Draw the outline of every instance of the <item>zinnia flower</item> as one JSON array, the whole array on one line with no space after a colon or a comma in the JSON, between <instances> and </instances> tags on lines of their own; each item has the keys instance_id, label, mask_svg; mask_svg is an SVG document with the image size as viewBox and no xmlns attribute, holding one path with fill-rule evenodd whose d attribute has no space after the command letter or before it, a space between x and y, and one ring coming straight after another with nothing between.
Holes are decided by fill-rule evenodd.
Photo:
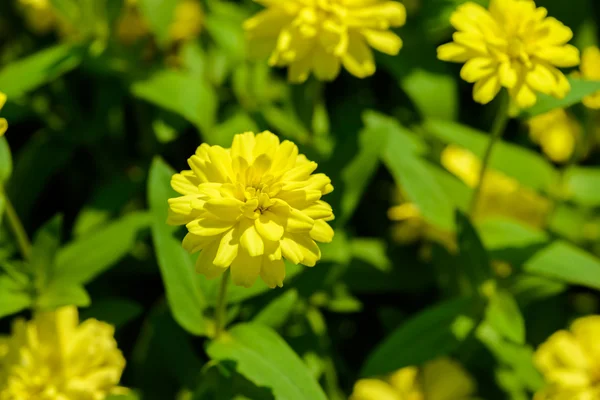
<instances>
[{"instance_id":1,"label":"zinnia flower","mask_svg":"<svg viewBox=\"0 0 600 400\"><path fill-rule=\"evenodd\" d=\"M600 316L596 315L580 318L574 321L569 330L561 330L555 333L538 348L534 356L534 362L544 377L547 385L535 395L534 400L539 400L596 399L600 398L600 340Z\"/></svg>"},{"instance_id":2,"label":"zinnia flower","mask_svg":"<svg viewBox=\"0 0 600 400\"><path fill-rule=\"evenodd\" d=\"M190 254L202 250L197 260L196 270L210 278L214 278L230 267L232 280L236 285L251 287L259 274L269 287L282 286L285 275L284 258L294 263L313 267L322 255L316 242L330 242L335 234L326 221L334 219L331 207L321 200L321 196L334 190L329 178L323 174L312 174L318 166L299 153L296 145L289 141L280 142L277 136L267 131L256 135L250 132L235 135L231 149L202 144L188 161L191 170L183 171L172 178L172 187L183 196L169 199L170 208L169 223L176 225L185 224L189 232L183 240L183 246Z\"/></svg>"},{"instance_id":3,"label":"zinnia flower","mask_svg":"<svg viewBox=\"0 0 600 400\"><path fill-rule=\"evenodd\" d=\"M0 137L2 137L6 131L8 127L8 124L6 119L4 118L0 118ZM7 97L4 93L0 92L0 110L1 110L6 102Z\"/></svg>"},{"instance_id":4,"label":"zinnia flower","mask_svg":"<svg viewBox=\"0 0 600 400\"><path fill-rule=\"evenodd\" d=\"M277 67L289 66L288 77L291 82L300 83L305 81L312 71L319 80L332 80L336 78L342 65L352 74L360 78L372 75L376 68L372 52L370 46L386 54L397 55L402 45L401 39L388 29L401 26L405 23L406 13L404 6L396 1L378 0L288 0L284 1L254 0L268 8L245 22L244 27L247 32L250 51L257 56L266 56L270 53L269 64Z\"/></svg>"},{"instance_id":5,"label":"zinnia flower","mask_svg":"<svg viewBox=\"0 0 600 400\"><path fill-rule=\"evenodd\" d=\"M349 400L461 400L468 400L475 394L476 386L472 378L458 363L446 358L442 358L426 363L423 367L419 368L413 366L403 368L395 372L385 380L375 379L362 379L355 384L353 392Z\"/></svg>"},{"instance_id":6,"label":"zinnia flower","mask_svg":"<svg viewBox=\"0 0 600 400\"><path fill-rule=\"evenodd\" d=\"M530 136L533 141L541 146L543 152L554 162L563 163L568 161L572 156L575 150L577 139L581 133L581 127L577 120L569 115L564 109L556 109L547 113L540 115L534 117L528 121L530 132Z\"/></svg>"},{"instance_id":7,"label":"zinnia flower","mask_svg":"<svg viewBox=\"0 0 600 400\"><path fill-rule=\"evenodd\" d=\"M515 179L495 170L487 170L484 179L475 213L475 219L482 219L494 216L505 216L527 224L534 227L542 227L551 208L551 203L546 199L533 190L522 185ZM481 167L481 162L474 154L467 150L454 145L449 145L441 153L441 164L450 172L459 178L469 187L475 188L479 181L479 175Z\"/></svg>"},{"instance_id":8,"label":"zinnia flower","mask_svg":"<svg viewBox=\"0 0 600 400\"><path fill-rule=\"evenodd\" d=\"M127 393L125 388L117 386L125 365L125 360L118 348L114 336L114 327L90 318L79 325L77 309L71 305L54 311L36 313L32 321L27 322L18 318L13 325L13 331L10 337L0 338L0 400L94 400L103 399L111 394Z\"/></svg>"},{"instance_id":9,"label":"zinnia flower","mask_svg":"<svg viewBox=\"0 0 600 400\"><path fill-rule=\"evenodd\" d=\"M583 52L580 69L582 78L589 80L600 81L600 49L594 46L586 48ZM587 96L583 100L583 104L592 109L600 109L600 90L593 95Z\"/></svg>"},{"instance_id":10,"label":"zinnia flower","mask_svg":"<svg viewBox=\"0 0 600 400\"><path fill-rule=\"evenodd\" d=\"M468 2L458 7L451 17L451 23L459 31L453 34L453 42L438 47L438 58L445 61L465 63L461 71L461 76L466 82L474 83L473 94L475 101L485 104L491 101L503 87L507 88L511 97L519 107L524 108L534 105L537 99L536 91L562 99L570 90L570 84L564 75L557 67L572 67L579 64L579 52L574 46L566 44L573 36L571 29L552 17L547 17L547 10L542 7L536 8L533 0L490 0L489 11L474 2Z\"/></svg>"}]
</instances>

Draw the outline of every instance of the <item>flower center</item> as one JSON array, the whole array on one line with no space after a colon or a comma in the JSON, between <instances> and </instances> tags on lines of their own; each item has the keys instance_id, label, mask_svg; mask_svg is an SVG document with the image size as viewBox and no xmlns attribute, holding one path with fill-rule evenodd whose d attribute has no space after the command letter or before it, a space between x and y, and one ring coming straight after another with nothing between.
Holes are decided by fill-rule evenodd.
<instances>
[{"instance_id":1,"label":"flower center","mask_svg":"<svg viewBox=\"0 0 600 400\"><path fill-rule=\"evenodd\" d=\"M523 63L526 67L530 67L532 64L529 55L526 50L526 45L520 37L515 36L508 39L507 53L510 58L514 60L517 60Z\"/></svg>"}]
</instances>

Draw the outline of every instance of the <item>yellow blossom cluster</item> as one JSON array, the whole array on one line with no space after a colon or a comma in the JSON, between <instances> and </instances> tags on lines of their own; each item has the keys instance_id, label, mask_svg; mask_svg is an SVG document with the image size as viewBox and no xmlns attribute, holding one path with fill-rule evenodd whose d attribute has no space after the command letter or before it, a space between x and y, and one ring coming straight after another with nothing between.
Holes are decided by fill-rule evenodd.
<instances>
[{"instance_id":1,"label":"yellow blossom cluster","mask_svg":"<svg viewBox=\"0 0 600 400\"><path fill-rule=\"evenodd\" d=\"M175 225L186 225L189 232L183 240L183 247L191 253L202 250L196 262L197 271L213 279L230 267L233 284L251 287L259 275L269 287L282 286L285 275L284 259L312 267L322 256L317 242L330 242L335 234L327 222L334 218L331 207L320 198L334 190L330 180L325 174L313 174L318 165L298 152L298 147L290 141L281 141L273 133L266 131L256 135L250 132L235 135L231 149L202 144L188 161L190 169L174 175L171 186L182 196L169 199L170 211L168 223Z\"/></svg>"},{"instance_id":2,"label":"yellow blossom cluster","mask_svg":"<svg viewBox=\"0 0 600 400\"><path fill-rule=\"evenodd\" d=\"M356 382L350 400L468 400L474 397L476 389L475 382L467 372L458 363L447 358L441 358L427 363L420 368L413 366L403 368L395 372L384 380L378 379L363 379Z\"/></svg>"},{"instance_id":3,"label":"yellow blossom cluster","mask_svg":"<svg viewBox=\"0 0 600 400\"><path fill-rule=\"evenodd\" d=\"M101 400L112 394L124 394L128 391L118 385L126 361L117 346L114 336L114 327L90 318L79 325L77 309L71 305L54 311L36 312L32 321L18 319L14 322L12 335L8 337L0 337L0 400Z\"/></svg>"},{"instance_id":4,"label":"yellow blossom cluster","mask_svg":"<svg viewBox=\"0 0 600 400\"><path fill-rule=\"evenodd\" d=\"M255 0L268 8L245 22L244 26L249 40L249 50L255 56L270 56L269 65L279 67L288 66L288 77L291 82L304 82L312 71L319 80L334 80L338 75L342 66L352 74L360 78L372 75L376 68L371 47L389 55L397 55L402 45L402 41L390 28L405 25L406 11L403 5L397 1L379 0L289 0L285 1Z\"/></svg>"},{"instance_id":5,"label":"yellow blossom cluster","mask_svg":"<svg viewBox=\"0 0 600 400\"><path fill-rule=\"evenodd\" d=\"M466 82L474 83L473 94L475 101L485 104L491 101L503 87L507 88L514 102L521 108L528 108L537 102L537 92L562 98L570 91L570 85L566 77L557 67L573 67L578 65L580 61L578 49L566 43L573 37L572 30L554 18L548 17L546 8L536 6L533 0L490 0L489 10L473 2L463 3L453 14L450 21L458 31L453 36L453 42L438 47L438 56L441 60L461 63L465 63L461 71L461 76Z\"/></svg>"},{"instance_id":6,"label":"yellow blossom cluster","mask_svg":"<svg viewBox=\"0 0 600 400\"><path fill-rule=\"evenodd\" d=\"M569 330L560 330L548 338L537 350L534 356L534 362L545 378L546 386L534 395L534 400L592 400L600 398L600 340L600 316L596 315L577 319L572 324Z\"/></svg>"}]
</instances>

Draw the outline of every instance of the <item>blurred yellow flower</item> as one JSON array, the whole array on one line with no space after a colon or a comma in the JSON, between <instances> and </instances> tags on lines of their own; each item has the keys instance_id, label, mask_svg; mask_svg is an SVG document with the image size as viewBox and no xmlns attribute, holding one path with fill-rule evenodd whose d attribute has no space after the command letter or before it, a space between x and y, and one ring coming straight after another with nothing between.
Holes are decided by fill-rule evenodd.
<instances>
[{"instance_id":1,"label":"blurred yellow flower","mask_svg":"<svg viewBox=\"0 0 600 400\"><path fill-rule=\"evenodd\" d=\"M576 319L569 330L561 330L555 333L538 348L534 356L534 362L544 377L547 386L534 395L534 400L592 400L600 398L600 316L596 315Z\"/></svg>"},{"instance_id":2,"label":"blurred yellow flower","mask_svg":"<svg viewBox=\"0 0 600 400\"><path fill-rule=\"evenodd\" d=\"M288 66L288 78L291 82L300 83L305 81L312 71L318 79L328 81L337 78L342 65L352 74L360 78L372 75L376 69L373 54L369 46L386 54L397 55L402 46L402 40L389 29L404 25L406 18L406 10L400 2L385 0L290 0L284 1L254 0L268 8L243 23L249 40L249 49L252 55L262 57L270 54L269 65L279 67Z\"/></svg>"},{"instance_id":3,"label":"blurred yellow flower","mask_svg":"<svg viewBox=\"0 0 600 400\"><path fill-rule=\"evenodd\" d=\"M0 137L2 137L6 131L7 130L8 126L7 120L4 118L0 118ZM2 109L5 103L6 103L7 97L4 93L0 92L0 110Z\"/></svg>"},{"instance_id":4,"label":"blurred yellow flower","mask_svg":"<svg viewBox=\"0 0 600 400\"><path fill-rule=\"evenodd\" d=\"M458 31L453 36L453 42L438 47L438 58L445 61L465 63L461 71L461 76L466 82L474 83L473 94L474 100L483 104L490 102L498 93L502 87L507 88L511 97L519 107L524 108L534 105L537 99L536 91L562 99L570 90L570 84L564 75L557 67L572 67L579 64L579 51L574 46L566 44L573 36L571 29L552 17L547 17L547 10L542 7L537 8L533 0L491 0L488 10L473 2L462 4L452 15L450 21Z\"/></svg>"},{"instance_id":5,"label":"blurred yellow flower","mask_svg":"<svg viewBox=\"0 0 600 400\"><path fill-rule=\"evenodd\" d=\"M375 379L363 379L356 382L353 392L348 400L467 400L474 396L476 389L475 383L468 373L457 363L447 358L442 358L426 363L421 369L413 366L403 368L395 372L385 380Z\"/></svg>"},{"instance_id":6,"label":"blurred yellow flower","mask_svg":"<svg viewBox=\"0 0 600 400\"><path fill-rule=\"evenodd\" d=\"M125 365L125 360L114 338L114 327L90 318L79 325L77 309L71 305L54 311L36 313L32 321L27 322L21 318L14 321L12 336L0 338L0 400L100 400L111 394L127 393L127 389L117 386Z\"/></svg>"},{"instance_id":7,"label":"blurred yellow flower","mask_svg":"<svg viewBox=\"0 0 600 400\"><path fill-rule=\"evenodd\" d=\"M591 80L600 81L600 49L594 46L586 48L583 52L580 69L581 75L584 79ZM594 94L586 97L583 100L583 104L588 107L594 109L600 109L600 90Z\"/></svg>"},{"instance_id":8,"label":"blurred yellow flower","mask_svg":"<svg viewBox=\"0 0 600 400\"><path fill-rule=\"evenodd\" d=\"M551 202L538 194L533 190L522 185L515 179L493 170L488 170L485 176L475 214L476 220L494 216L502 216L509 217L535 227L542 227L551 208ZM473 188L478 184L481 162L474 154L467 150L454 145L449 145L441 152L441 164L450 172L459 178L468 186Z\"/></svg>"},{"instance_id":9,"label":"blurred yellow flower","mask_svg":"<svg viewBox=\"0 0 600 400\"><path fill-rule=\"evenodd\" d=\"M42 34L47 34L54 30L55 30L62 36L67 36L71 31L71 27L61 16L56 13L50 0L18 0L20 6L22 10L26 23L35 33Z\"/></svg>"},{"instance_id":10,"label":"blurred yellow flower","mask_svg":"<svg viewBox=\"0 0 600 400\"><path fill-rule=\"evenodd\" d=\"M541 146L543 152L554 162L563 163L570 160L575 150L578 138L581 133L582 128L576 119L572 117L563 109L556 109L547 113L540 115L534 117L527 122L530 130L530 136L533 141Z\"/></svg>"},{"instance_id":11,"label":"blurred yellow flower","mask_svg":"<svg viewBox=\"0 0 600 400\"><path fill-rule=\"evenodd\" d=\"M196 265L197 271L213 279L230 267L232 280L237 285L251 287L259 274L269 287L282 286L285 275L284 259L313 267L322 255L316 242L330 242L335 234L327 222L335 218L330 205L320 199L333 190L330 179L325 174L312 174L318 166L299 153L297 146L289 141L280 142L276 135L266 131L256 135L250 132L235 135L231 149L202 144L188 161L191 169L174 175L171 185L181 196L169 200L170 209L169 224L186 225L189 232L183 240L183 246L190 254L201 250Z\"/></svg>"},{"instance_id":12,"label":"blurred yellow flower","mask_svg":"<svg viewBox=\"0 0 600 400\"><path fill-rule=\"evenodd\" d=\"M176 43L196 38L200 34L204 20L204 15L203 10L198 0L179 0L174 11L173 20L169 28L169 39L170 43ZM138 0L127 0L117 24L117 35L120 41L127 45L134 43L144 37L150 35L150 29L139 8L138 4Z\"/></svg>"}]
</instances>

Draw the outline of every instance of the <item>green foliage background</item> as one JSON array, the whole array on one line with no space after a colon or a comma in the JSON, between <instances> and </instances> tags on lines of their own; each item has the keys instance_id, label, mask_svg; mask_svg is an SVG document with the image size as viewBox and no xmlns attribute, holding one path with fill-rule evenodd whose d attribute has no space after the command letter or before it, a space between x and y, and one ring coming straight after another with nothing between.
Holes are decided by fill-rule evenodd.
<instances>
[{"instance_id":1,"label":"green foliage background","mask_svg":"<svg viewBox=\"0 0 600 400\"><path fill-rule=\"evenodd\" d=\"M154 36L130 47L119 43L113 30L123 4L120 0L51 0L57 12L68 19L72 10L86 17L71 19L79 34L70 38L32 34L12 0L0 3L0 89L10 99L0 114L9 120L10 129L0 141L0 215L5 211L5 193L10 198L34 243L31 262L22 262L5 217L0 228L0 329L7 333L15 314L28 315L32 309L74 304L81 307L82 318L95 317L117 326L117 340L128 361L122 384L135 389L140 398L165 400L184 394L192 399L345 399L358 378L381 375L449 353L476 377L481 399L527 399L543 383L530 358L535 347L575 317L598 312L600 281L600 161L597 150L584 161L562 166L551 164L529 140L523 122L529 117L557 107L571 106L587 129L582 140L591 142L600 117L579 104L583 97L600 89L600 82L585 82L572 78L573 90L564 102L542 97L537 105L511 121L490 165L556 202L546 230L536 230L504 217L474 224L464 215L472 190L439 166L439 153L445 144L454 143L482 155L498 103L483 107L472 102L470 86L459 79L458 67L435 60L435 47L450 38L449 14L462 0L412 0L407 26L397 30L406 44L397 58L377 54L378 72L364 81L344 73L332 84L313 81L294 86L285 83L285 71L269 69L265 61L248 61L241 23L261 7L249 1L204 0L204 30L198 39L173 47L166 42L175 1L139 0ZM229 147L233 134L268 129L295 142L332 180L335 190L327 199L336 213L334 242L323 247L323 260L313 269L288 265L284 289L270 290L260 281L250 289L230 287L229 340L211 340L218 281L209 281L193 272L194 259L181 248L181 231L165 224L171 177L202 142ZM433 242L430 258L421 257L422 243L403 245L393 242L387 212L400 185L428 223L457 233L459 252L454 255ZM536 2L572 28L579 48L597 43L600 3L594 0L540 0ZM510 262L514 272L506 278L493 275L489 260Z\"/></svg>"}]
</instances>

